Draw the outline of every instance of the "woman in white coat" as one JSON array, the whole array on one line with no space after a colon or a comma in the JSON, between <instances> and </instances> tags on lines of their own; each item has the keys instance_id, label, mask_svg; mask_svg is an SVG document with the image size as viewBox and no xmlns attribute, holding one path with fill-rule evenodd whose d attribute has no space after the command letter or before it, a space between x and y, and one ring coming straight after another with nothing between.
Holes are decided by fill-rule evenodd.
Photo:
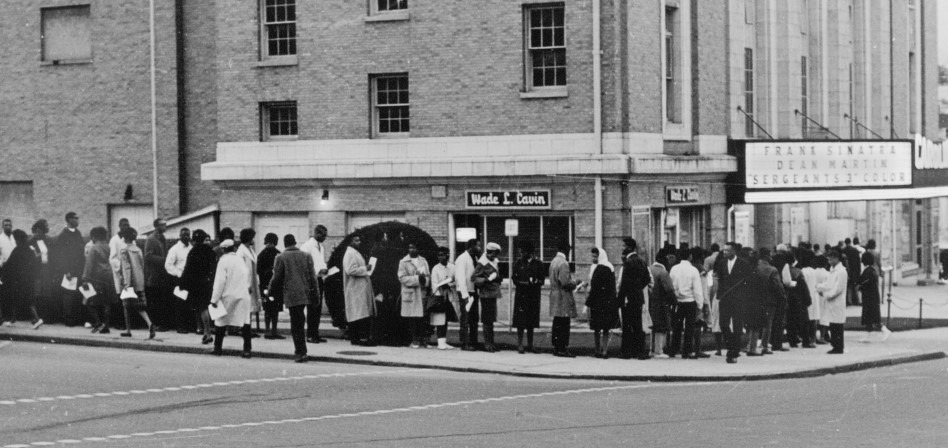
<instances>
[{"instance_id":1,"label":"woman in white coat","mask_svg":"<svg viewBox=\"0 0 948 448\"><path fill-rule=\"evenodd\" d=\"M261 290L257 273L257 255L253 246L256 233L253 229L247 228L241 230L239 237L240 241L237 251L237 255L241 258L249 272L251 308L251 313L260 313L262 310L262 297Z\"/></svg>"},{"instance_id":2,"label":"woman in white coat","mask_svg":"<svg viewBox=\"0 0 948 448\"><path fill-rule=\"evenodd\" d=\"M817 288L821 283L825 282L830 273L826 268L828 264L825 257L821 256L808 256L801 270L805 281L808 287L811 299L811 304L808 308L809 325L808 330L811 335L811 339L818 344L827 344L825 330L822 335L818 334L817 329L826 327L829 323L822 320L822 310L825 305L825 298L819 295Z\"/></svg>"},{"instance_id":3,"label":"woman in white coat","mask_svg":"<svg viewBox=\"0 0 948 448\"><path fill-rule=\"evenodd\" d=\"M222 343L225 335L227 326L241 327L244 344L241 356L249 359L251 355L251 333L250 329L251 299L249 291L250 287L250 273L242 259L236 253L237 249L233 240L228 239L222 242L219 247L225 252L218 261L211 300L211 306L216 308L222 307L227 313L215 319L215 334L214 347L210 354L220 356L222 352Z\"/></svg>"}]
</instances>

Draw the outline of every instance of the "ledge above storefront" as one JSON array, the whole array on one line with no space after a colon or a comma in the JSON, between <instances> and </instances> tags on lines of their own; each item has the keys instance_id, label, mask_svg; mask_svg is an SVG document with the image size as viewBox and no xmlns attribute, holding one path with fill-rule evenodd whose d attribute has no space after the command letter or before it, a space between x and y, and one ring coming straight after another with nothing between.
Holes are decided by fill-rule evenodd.
<instances>
[{"instance_id":1,"label":"ledge above storefront","mask_svg":"<svg viewBox=\"0 0 948 448\"><path fill-rule=\"evenodd\" d=\"M669 174L732 172L738 168L735 157L724 155L692 156L671 156L659 154L624 154L609 145L599 154L593 134L547 134L542 135L429 138L294 141L286 142L224 142L217 145L217 161L202 165L202 179L217 182L313 179L343 179L514 176Z\"/></svg>"}]
</instances>

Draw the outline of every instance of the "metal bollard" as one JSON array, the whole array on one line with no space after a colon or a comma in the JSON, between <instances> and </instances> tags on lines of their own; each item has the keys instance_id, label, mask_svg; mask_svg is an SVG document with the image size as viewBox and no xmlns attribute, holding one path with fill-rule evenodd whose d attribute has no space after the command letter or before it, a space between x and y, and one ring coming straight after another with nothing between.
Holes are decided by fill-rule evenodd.
<instances>
[{"instance_id":1,"label":"metal bollard","mask_svg":"<svg viewBox=\"0 0 948 448\"><path fill-rule=\"evenodd\" d=\"M922 327L922 323L923 317L922 312L923 304L923 300L921 297L919 300L919 313L918 328L921 329Z\"/></svg>"},{"instance_id":2,"label":"metal bollard","mask_svg":"<svg viewBox=\"0 0 948 448\"><path fill-rule=\"evenodd\" d=\"M891 293L888 294L887 305L887 309L886 326L888 327L890 326L891 310L892 304Z\"/></svg>"}]
</instances>

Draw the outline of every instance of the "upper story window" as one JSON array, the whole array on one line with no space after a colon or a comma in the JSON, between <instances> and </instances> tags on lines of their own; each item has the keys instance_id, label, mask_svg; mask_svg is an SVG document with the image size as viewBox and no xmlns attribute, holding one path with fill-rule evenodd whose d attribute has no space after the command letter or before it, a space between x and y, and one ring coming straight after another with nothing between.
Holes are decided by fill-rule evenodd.
<instances>
[{"instance_id":1,"label":"upper story window","mask_svg":"<svg viewBox=\"0 0 948 448\"><path fill-rule=\"evenodd\" d=\"M808 70L807 57L802 55L800 64L801 76L801 111L804 116L808 116L809 112L808 107ZM801 118L802 122L801 125L803 138L807 138L807 124L805 118Z\"/></svg>"},{"instance_id":2,"label":"upper story window","mask_svg":"<svg viewBox=\"0 0 948 448\"><path fill-rule=\"evenodd\" d=\"M297 103L293 101L281 102L262 103L260 108L261 122L261 139L264 141L297 140L298 133Z\"/></svg>"},{"instance_id":3,"label":"upper story window","mask_svg":"<svg viewBox=\"0 0 948 448\"><path fill-rule=\"evenodd\" d=\"M408 10L408 0L374 0L376 5L376 12L388 12L393 11Z\"/></svg>"},{"instance_id":4,"label":"upper story window","mask_svg":"<svg viewBox=\"0 0 948 448\"><path fill-rule=\"evenodd\" d=\"M92 53L90 23L90 5L78 5L72 6L49 8L41 8L42 62L53 64L76 62L88 62L92 60Z\"/></svg>"},{"instance_id":5,"label":"upper story window","mask_svg":"<svg viewBox=\"0 0 948 448\"><path fill-rule=\"evenodd\" d=\"M410 20L408 8L408 0L369 0L369 14L364 21L368 22L385 22Z\"/></svg>"},{"instance_id":6,"label":"upper story window","mask_svg":"<svg viewBox=\"0 0 948 448\"><path fill-rule=\"evenodd\" d=\"M681 123L682 119L681 107L682 103L681 78L682 69L681 64L681 45L680 18L679 9L674 7L666 7L664 39L666 51L665 70L666 112L666 120L671 123Z\"/></svg>"},{"instance_id":7,"label":"upper story window","mask_svg":"<svg viewBox=\"0 0 948 448\"><path fill-rule=\"evenodd\" d=\"M745 48L744 55L744 81L743 85L744 95L744 103L743 108L746 114L745 119L745 127L744 132L747 137L756 137L756 126L754 122L755 107L754 80L754 53L752 48Z\"/></svg>"},{"instance_id":8,"label":"upper story window","mask_svg":"<svg viewBox=\"0 0 948 448\"><path fill-rule=\"evenodd\" d=\"M526 73L525 80L525 91L555 87L565 87L567 82L566 50L564 4L544 4L525 6L525 47L527 51L525 58Z\"/></svg>"},{"instance_id":9,"label":"upper story window","mask_svg":"<svg viewBox=\"0 0 948 448\"><path fill-rule=\"evenodd\" d=\"M393 136L407 136L410 130L409 74L396 74L394 75L379 75L372 78L373 98L373 135L378 137Z\"/></svg>"},{"instance_id":10,"label":"upper story window","mask_svg":"<svg viewBox=\"0 0 948 448\"><path fill-rule=\"evenodd\" d=\"M297 53L296 16L296 0L261 0L261 59L287 58L295 57Z\"/></svg>"}]
</instances>

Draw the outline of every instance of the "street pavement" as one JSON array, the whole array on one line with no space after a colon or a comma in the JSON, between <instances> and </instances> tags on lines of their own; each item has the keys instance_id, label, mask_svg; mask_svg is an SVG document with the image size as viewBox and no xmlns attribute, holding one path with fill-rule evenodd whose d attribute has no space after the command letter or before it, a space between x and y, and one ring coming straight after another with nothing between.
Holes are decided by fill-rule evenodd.
<instances>
[{"instance_id":1,"label":"street pavement","mask_svg":"<svg viewBox=\"0 0 948 448\"><path fill-rule=\"evenodd\" d=\"M0 447L73 446L184 447L309 447L313 446L420 447L733 446L794 446L942 447L948 445L948 428L944 423L944 404L948 398L948 359L920 362L831 376L787 380L656 383L548 379L316 362L298 365L279 359L245 359L40 343L0 341Z\"/></svg>"},{"instance_id":2,"label":"street pavement","mask_svg":"<svg viewBox=\"0 0 948 448\"><path fill-rule=\"evenodd\" d=\"M582 356L572 359L554 357L550 354L519 354L511 349L494 353L379 346L375 347L354 346L341 339L329 339L327 343L308 344L309 355L319 361L400 367L411 367L520 376L603 380L696 381L738 379L766 379L824 375L929 359L943 358L948 347L948 327L895 333L885 342L879 342L880 333L873 334L874 342L866 344L858 342L865 333L847 331L845 355L829 355L825 345L812 349L800 348L763 357L740 357L737 364L727 364L723 357L717 356L699 360L670 359L626 360L616 358L598 359L591 356ZM58 325L47 325L35 331L24 322L12 327L0 327L0 340L34 341L55 344L96 346L178 353L182 362L197 357L207 357L209 346L200 344L200 336L195 334L159 333L155 340L147 340L147 330L134 331L134 338L121 338L116 330L107 335L93 334L83 328L69 328ZM290 359L294 353L291 340L267 340L260 338L252 340L254 357ZM225 354L236 357L242 346L241 337L229 336L224 341ZM614 336L611 345L612 354L617 354L620 337Z\"/></svg>"}]
</instances>

